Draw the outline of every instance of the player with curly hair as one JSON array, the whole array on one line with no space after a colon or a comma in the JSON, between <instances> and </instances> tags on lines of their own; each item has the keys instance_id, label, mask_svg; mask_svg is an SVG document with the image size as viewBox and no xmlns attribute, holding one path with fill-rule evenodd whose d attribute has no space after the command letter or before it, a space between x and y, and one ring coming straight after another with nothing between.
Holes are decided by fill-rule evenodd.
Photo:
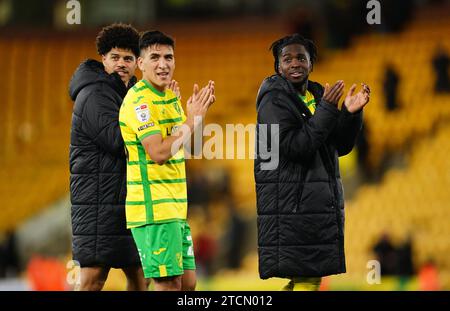
<instances>
[{"instance_id":1,"label":"player with curly hair","mask_svg":"<svg viewBox=\"0 0 450 311\"><path fill-rule=\"evenodd\" d=\"M72 119L70 155L70 184L72 208L71 212L73 237L72 241L73 259L79 262L81 267L81 290L101 290L107 278L110 268L121 268L127 277L127 290L145 290L149 287L141 268L138 252L130 232L126 227L125 213L126 183L126 160L124 143L121 136L118 118L120 106L128 90L136 81L134 74L137 67L137 58L139 54L139 34L132 26L123 24L113 24L102 29L95 40L102 62L90 59L82 63L74 74L70 83L70 95L74 103Z\"/></svg>"}]
</instances>

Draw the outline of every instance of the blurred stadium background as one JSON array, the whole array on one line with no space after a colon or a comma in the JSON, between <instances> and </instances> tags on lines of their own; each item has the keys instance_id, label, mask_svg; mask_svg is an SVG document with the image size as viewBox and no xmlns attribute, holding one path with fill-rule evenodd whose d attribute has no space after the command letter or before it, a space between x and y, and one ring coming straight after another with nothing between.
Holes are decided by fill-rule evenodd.
<instances>
[{"instance_id":1,"label":"blurred stadium background","mask_svg":"<svg viewBox=\"0 0 450 311\"><path fill-rule=\"evenodd\" d=\"M132 23L138 30L159 29L176 38L176 78L185 97L190 94L193 83L204 83L211 79L216 81L217 100L208 117L207 124L256 124L255 97L262 79L273 73L273 61L268 48L274 40L289 33L298 32L313 39L319 47L319 60L310 79L324 83L344 79L348 87L352 82L365 82L372 87L371 103L365 110L365 130L355 150L340 161L346 192L346 242L347 274L325 278L321 290L450 290L450 91L443 81L440 89L436 89L436 71L447 74L450 49L450 1L381 1L381 25L367 25L367 0L289 1L248 0L209 1L205 0L81 0L81 25L69 25L66 21L67 10L65 0L0 0L0 106L0 290L71 290L65 275L75 272L67 264L71 258L68 152L72 104L68 96L68 82L77 65L87 58L96 58L95 37L102 26L117 21ZM278 279L261 281L257 273L255 201L252 159L240 160L188 160L189 217L195 241L200 290L278 290L286 281ZM108 290L125 290L125 279L119 270L112 270L106 286ZM381 261L381 284L369 284L366 279L371 267L368 262L374 259ZM244 141L233 143L252 149L254 136L252 132Z\"/></svg>"}]
</instances>

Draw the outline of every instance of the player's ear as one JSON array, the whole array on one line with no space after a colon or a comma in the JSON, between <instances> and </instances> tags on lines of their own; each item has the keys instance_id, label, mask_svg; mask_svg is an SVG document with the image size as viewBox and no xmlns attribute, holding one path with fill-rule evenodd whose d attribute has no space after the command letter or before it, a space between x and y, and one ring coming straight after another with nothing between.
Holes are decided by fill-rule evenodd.
<instances>
[{"instance_id":1,"label":"player's ear","mask_svg":"<svg viewBox=\"0 0 450 311\"><path fill-rule=\"evenodd\" d=\"M145 72L145 69L143 67L143 59L140 55L137 60L137 64L139 68L142 72Z\"/></svg>"},{"instance_id":2,"label":"player's ear","mask_svg":"<svg viewBox=\"0 0 450 311\"><path fill-rule=\"evenodd\" d=\"M104 66L105 67L106 67L106 63L107 57L106 55L102 55L102 62Z\"/></svg>"}]
</instances>

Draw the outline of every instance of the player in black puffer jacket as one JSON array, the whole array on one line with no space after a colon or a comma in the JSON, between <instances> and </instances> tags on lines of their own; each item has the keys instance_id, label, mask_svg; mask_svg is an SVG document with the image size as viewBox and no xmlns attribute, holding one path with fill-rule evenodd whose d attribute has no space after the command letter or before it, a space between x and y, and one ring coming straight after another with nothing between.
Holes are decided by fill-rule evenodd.
<instances>
[{"instance_id":1,"label":"player in black puffer jacket","mask_svg":"<svg viewBox=\"0 0 450 311\"><path fill-rule=\"evenodd\" d=\"M344 84L341 80L331 87L327 85L325 89L319 84L308 80L316 55L316 48L312 42L298 35L293 35L280 39L272 46L277 74L264 80L258 93L257 102L258 118L257 139L259 146L254 166L257 197L259 270L261 278L279 277L292 279L285 289L317 289L320 282L320 277L345 272L344 239L344 198L337 157L348 154L352 150L362 123L362 108L368 103L370 91L364 84L361 91L354 95L355 84L351 88L340 111L337 104L343 94ZM270 125L275 125L280 128L274 137L279 137L278 146L276 140L270 141L265 137L271 137ZM308 103L317 103L316 109L310 110L301 98L309 97ZM269 131L267 135L263 134L259 126L267 123ZM270 168L266 166L271 163L278 164Z\"/></svg>"},{"instance_id":2,"label":"player in black puffer jacket","mask_svg":"<svg viewBox=\"0 0 450 311\"><path fill-rule=\"evenodd\" d=\"M102 290L110 268L122 268L127 277L129 290L145 290L147 285L143 275L136 246L129 230L126 229L125 213L126 183L126 156L118 120L119 110L127 91L136 81L134 75L139 50L138 46L139 36L136 30L128 25L114 24L103 29L97 38L97 48L103 62L88 60L82 63L74 74L70 83L70 96L74 103L72 119L70 155L70 185L72 209L71 213L73 238L72 242L73 256L81 265L81 290Z\"/></svg>"}]
</instances>

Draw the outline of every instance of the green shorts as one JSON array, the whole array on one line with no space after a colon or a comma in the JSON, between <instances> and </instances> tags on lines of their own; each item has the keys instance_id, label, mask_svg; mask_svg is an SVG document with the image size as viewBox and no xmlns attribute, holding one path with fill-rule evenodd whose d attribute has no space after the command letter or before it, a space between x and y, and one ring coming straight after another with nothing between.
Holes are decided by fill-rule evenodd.
<instances>
[{"instance_id":1,"label":"green shorts","mask_svg":"<svg viewBox=\"0 0 450 311\"><path fill-rule=\"evenodd\" d=\"M196 269L192 238L190 228L187 221L176 221L167 223L147 225L130 229L139 252L145 278L156 278L182 275L185 270L194 270Z\"/></svg>"}]
</instances>

